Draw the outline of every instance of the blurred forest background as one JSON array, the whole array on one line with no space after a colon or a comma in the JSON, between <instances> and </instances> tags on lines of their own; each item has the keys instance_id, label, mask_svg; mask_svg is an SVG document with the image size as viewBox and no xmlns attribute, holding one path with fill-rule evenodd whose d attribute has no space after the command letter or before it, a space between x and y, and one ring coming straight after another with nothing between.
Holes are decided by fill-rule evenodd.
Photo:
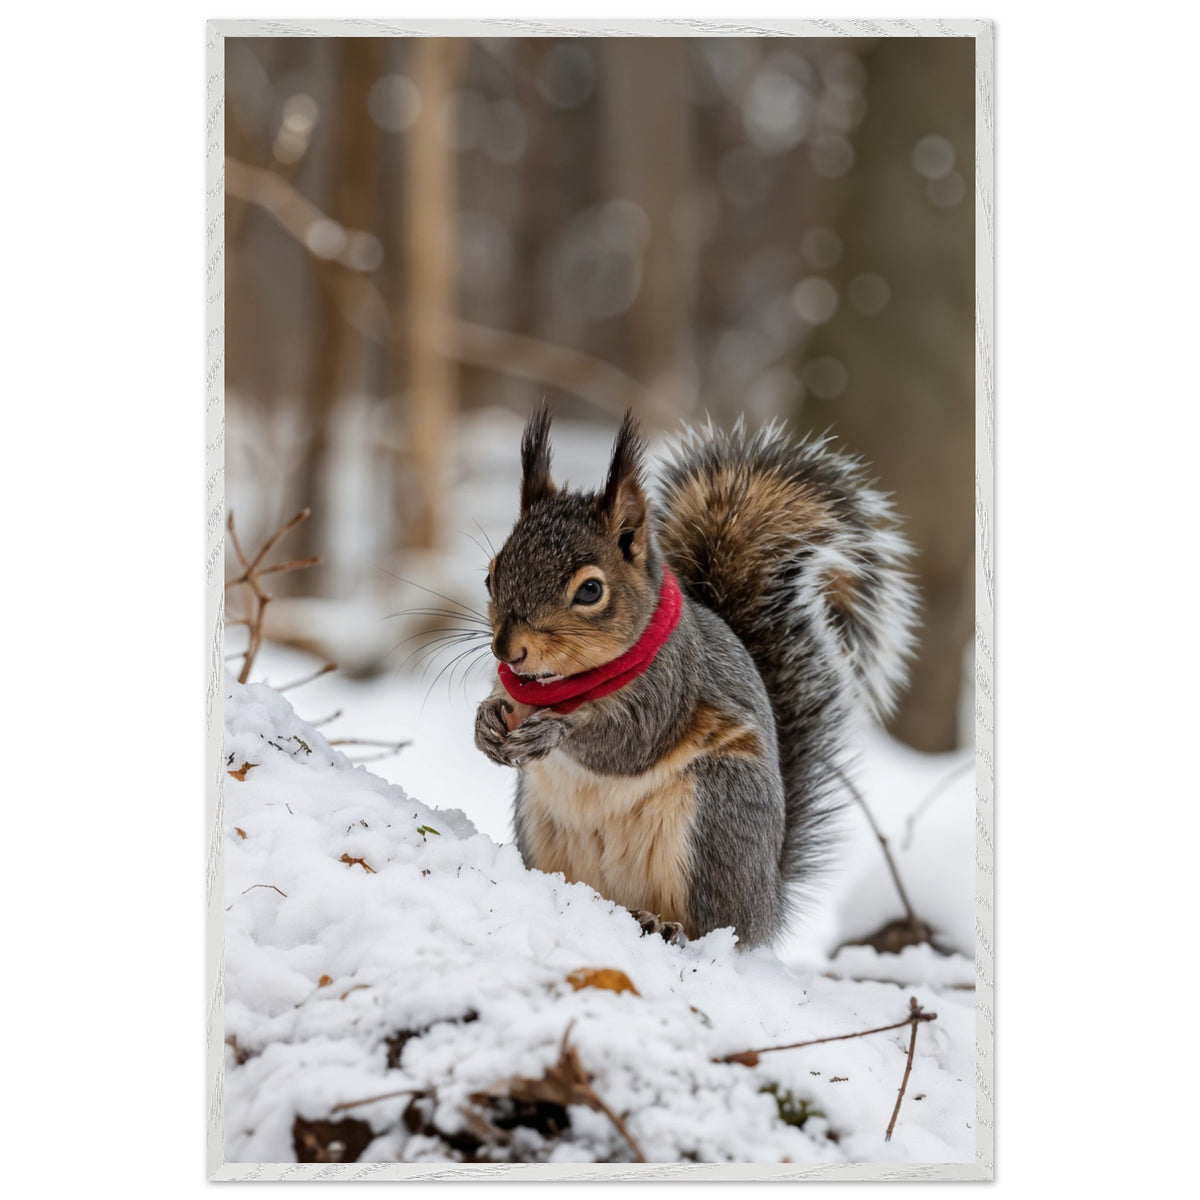
<instances>
[{"instance_id":1,"label":"blurred forest background","mask_svg":"<svg viewBox=\"0 0 1200 1200\"><path fill-rule=\"evenodd\" d=\"M969 38L614 38L229 38L226 42L226 497L244 544L258 543L303 505L314 515L291 535L296 554L321 554L321 566L274 577L267 635L315 649L361 675L395 668L399 628L387 622L410 579L478 605L478 551L460 535L474 519L498 545L516 512L515 474L520 421L543 395L553 403L558 429L593 429L595 468L572 481L595 487L618 416L631 404L652 436L709 413L721 424L784 417L797 432L830 431L867 460L905 518L923 600L922 644L912 686L890 731L921 751L946 751L970 739L973 719L974 542L974 41ZM485 489L497 471L506 479L501 500Z\"/></svg>"}]
</instances>

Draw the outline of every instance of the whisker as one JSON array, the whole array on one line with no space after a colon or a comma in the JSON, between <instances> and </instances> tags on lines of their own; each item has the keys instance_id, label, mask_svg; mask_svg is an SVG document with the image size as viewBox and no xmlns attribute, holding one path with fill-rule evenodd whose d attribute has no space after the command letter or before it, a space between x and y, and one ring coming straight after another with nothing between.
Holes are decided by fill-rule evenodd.
<instances>
[{"instance_id":1,"label":"whisker","mask_svg":"<svg viewBox=\"0 0 1200 1200\"><path fill-rule=\"evenodd\" d=\"M490 551L492 558L496 557L496 551L492 543L490 538L479 522L475 519L474 523L487 543Z\"/></svg>"},{"instance_id":2,"label":"whisker","mask_svg":"<svg viewBox=\"0 0 1200 1200\"><path fill-rule=\"evenodd\" d=\"M480 666L484 664L490 656L490 653L482 653L473 660L464 673L462 683L465 701L467 698L467 685L473 672L478 670Z\"/></svg>"},{"instance_id":3,"label":"whisker","mask_svg":"<svg viewBox=\"0 0 1200 1200\"><path fill-rule=\"evenodd\" d=\"M430 686L422 705L422 713L429 698L442 676L464 657L474 652L473 647L458 654L445 666L438 672Z\"/></svg>"},{"instance_id":4,"label":"whisker","mask_svg":"<svg viewBox=\"0 0 1200 1200\"><path fill-rule=\"evenodd\" d=\"M487 619L484 614L444 594L389 571L381 567L376 568L393 578L446 601L481 619Z\"/></svg>"},{"instance_id":5,"label":"whisker","mask_svg":"<svg viewBox=\"0 0 1200 1200\"><path fill-rule=\"evenodd\" d=\"M433 616L450 618L469 622L473 624L490 627L490 622L487 618L470 616L466 613L452 610L429 608L413 608L415 609L400 610L386 615L383 620L412 615L421 616Z\"/></svg>"},{"instance_id":6,"label":"whisker","mask_svg":"<svg viewBox=\"0 0 1200 1200\"><path fill-rule=\"evenodd\" d=\"M461 636L440 638L433 642L422 645L412 652L398 665L397 672L401 670L411 662L415 665L427 658L431 667L438 656L445 651L456 647L470 639ZM467 648L474 651L477 647L472 645ZM487 648L490 650L490 642Z\"/></svg>"},{"instance_id":7,"label":"whisker","mask_svg":"<svg viewBox=\"0 0 1200 1200\"><path fill-rule=\"evenodd\" d=\"M488 551L482 543L469 532L462 530L458 530L457 532L471 540L483 554L487 555ZM494 551L490 557L494 557Z\"/></svg>"}]
</instances>

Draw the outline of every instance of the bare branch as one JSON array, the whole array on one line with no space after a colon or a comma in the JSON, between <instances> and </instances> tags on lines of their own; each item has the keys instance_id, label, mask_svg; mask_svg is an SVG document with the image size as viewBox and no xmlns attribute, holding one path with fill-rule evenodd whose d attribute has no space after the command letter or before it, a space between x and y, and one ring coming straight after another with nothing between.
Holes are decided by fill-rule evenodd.
<instances>
[{"instance_id":1,"label":"bare branch","mask_svg":"<svg viewBox=\"0 0 1200 1200\"><path fill-rule=\"evenodd\" d=\"M917 820L946 789L950 782L970 768L974 768L974 756L968 759L951 770L933 789L921 802L906 820L903 847L906 851L910 847L913 831Z\"/></svg>"},{"instance_id":2,"label":"bare branch","mask_svg":"<svg viewBox=\"0 0 1200 1200\"><path fill-rule=\"evenodd\" d=\"M894 1109L885 1134L885 1141L890 1141L895 1127L913 1063L917 1034L919 1024L936 1018L936 1014L925 1014L915 998L910 996L910 1010L911 1036L905 1068Z\"/></svg>"},{"instance_id":3,"label":"bare branch","mask_svg":"<svg viewBox=\"0 0 1200 1200\"><path fill-rule=\"evenodd\" d=\"M338 669L337 664L332 662L326 662L320 669L307 676L274 689L281 693L311 682Z\"/></svg>"},{"instance_id":4,"label":"bare branch","mask_svg":"<svg viewBox=\"0 0 1200 1200\"><path fill-rule=\"evenodd\" d=\"M261 577L267 574L303 568L321 562L320 556L294 560L266 567L260 565L279 539L311 516L311 509L305 508L296 514L268 537L253 559L248 559L238 538L232 511L227 518L227 528L235 551L243 569L241 576L226 582L226 590L244 584L251 590L251 600L249 616L232 623L248 625L249 640L241 670L238 676L238 683L246 683L261 644L265 610L272 598L262 585Z\"/></svg>"},{"instance_id":5,"label":"bare branch","mask_svg":"<svg viewBox=\"0 0 1200 1200\"><path fill-rule=\"evenodd\" d=\"M451 317L441 325L436 339L441 352L461 362L562 389L616 416L632 406L666 424L674 418L656 394L613 364L574 349L531 337ZM281 175L226 157L226 188L229 195L263 209L308 253L326 286L332 291L343 318L355 329L376 341L391 342L405 326L405 306L390 304L370 278L356 267L348 253L325 259L313 253L307 236L315 224L331 220ZM356 235L347 231L348 241Z\"/></svg>"},{"instance_id":6,"label":"bare branch","mask_svg":"<svg viewBox=\"0 0 1200 1200\"><path fill-rule=\"evenodd\" d=\"M762 1054L771 1052L794 1049L843 1040L850 1040L901 1028L915 1021L931 1021L936 1019L937 1013L929 1014L921 1011L919 1016L910 1012L910 1016L901 1021L889 1025L859 1031L847 1034L827 1036L789 1044L759 1048L740 1052L712 1060L719 1063L738 1063L749 1066L757 1065L757 1057Z\"/></svg>"},{"instance_id":7,"label":"bare branch","mask_svg":"<svg viewBox=\"0 0 1200 1200\"><path fill-rule=\"evenodd\" d=\"M389 1099L405 1096L422 1095L426 1094L425 1089L409 1088L384 1093L374 1096L352 1101L338 1103L330 1109L331 1115L357 1107Z\"/></svg>"},{"instance_id":8,"label":"bare branch","mask_svg":"<svg viewBox=\"0 0 1200 1200\"><path fill-rule=\"evenodd\" d=\"M906 914L907 920L913 931L920 934L920 940L929 940L929 929L917 916L910 902L886 838L882 833L860 791L842 771L836 770L838 775L847 789L862 809L879 843Z\"/></svg>"}]
</instances>

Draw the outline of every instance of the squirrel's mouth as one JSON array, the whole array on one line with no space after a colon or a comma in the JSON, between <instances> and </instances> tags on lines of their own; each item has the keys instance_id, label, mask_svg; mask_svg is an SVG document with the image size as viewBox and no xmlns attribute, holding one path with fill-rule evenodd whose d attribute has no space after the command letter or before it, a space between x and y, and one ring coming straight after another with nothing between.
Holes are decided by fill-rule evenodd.
<instances>
[{"instance_id":1,"label":"squirrel's mouth","mask_svg":"<svg viewBox=\"0 0 1200 1200\"><path fill-rule=\"evenodd\" d=\"M542 672L530 674L525 674L517 672L518 678L523 682L535 682L545 684L559 681L565 678L563 675L551 672Z\"/></svg>"}]
</instances>

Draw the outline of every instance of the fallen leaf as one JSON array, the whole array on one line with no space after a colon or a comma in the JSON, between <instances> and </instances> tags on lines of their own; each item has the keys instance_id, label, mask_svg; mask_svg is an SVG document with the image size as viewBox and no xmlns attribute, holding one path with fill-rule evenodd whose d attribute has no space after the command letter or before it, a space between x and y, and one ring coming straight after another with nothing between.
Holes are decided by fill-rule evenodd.
<instances>
[{"instance_id":1,"label":"fallen leaf","mask_svg":"<svg viewBox=\"0 0 1200 1200\"><path fill-rule=\"evenodd\" d=\"M247 836L246 832L240 827L235 827L235 832L244 840Z\"/></svg>"},{"instance_id":2,"label":"fallen leaf","mask_svg":"<svg viewBox=\"0 0 1200 1200\"><path fill-rule=\"evenodd\" d=\"M640 995L633 983L625 973L617 969L609 968L580 968L567 976L567 980L575 990L591 987L613 991L619 993L628 991L636 995Z\"/></svg>"},{"instance_id":3,"label":"fallen leaf","mask_svg":"<svg viewBox=\"0 0 1200 1200\"><path fill-rule=\"evenodd\" d=\"M322 975L318 981L318 987L326 987L332 983L332 978L327 975Z\"/></svg>"},{"instance_id":4,"label":"fallen leaf","mask_svg":"<svg viewBox=\"0 0 1200 1200\"><path fill-rule=\"evenodd\" d=\"M258 765L247 761L243 763L241 767L236 770L229 770L227 774L240 781L244 781L248 770Z\"/></svg>"},{"instance_id":5,"label":"fallen leaf","mask_svg":"<svg viewBox=\"0 0 1200 1200\"><path fill-rule=\"evenodd\" d=\"M353 858L348 853L344 853L338 860L348 865L360 865L363 869L369 873L376 873L375 870L366 863L363 858Z\"/></svg>"},{"instance_id":6,"label":"fallen leaf","mask_svg":"<svg viewBox=\"0 0 1200 1200\"><path fill-rule=\"evenodd\" d=\"M753 1051L748 1051L726 1056L721 1062L737 1063L750 1067L758 1066L759 1060L759 1055Z\"/></svg>"}]
</instances>

